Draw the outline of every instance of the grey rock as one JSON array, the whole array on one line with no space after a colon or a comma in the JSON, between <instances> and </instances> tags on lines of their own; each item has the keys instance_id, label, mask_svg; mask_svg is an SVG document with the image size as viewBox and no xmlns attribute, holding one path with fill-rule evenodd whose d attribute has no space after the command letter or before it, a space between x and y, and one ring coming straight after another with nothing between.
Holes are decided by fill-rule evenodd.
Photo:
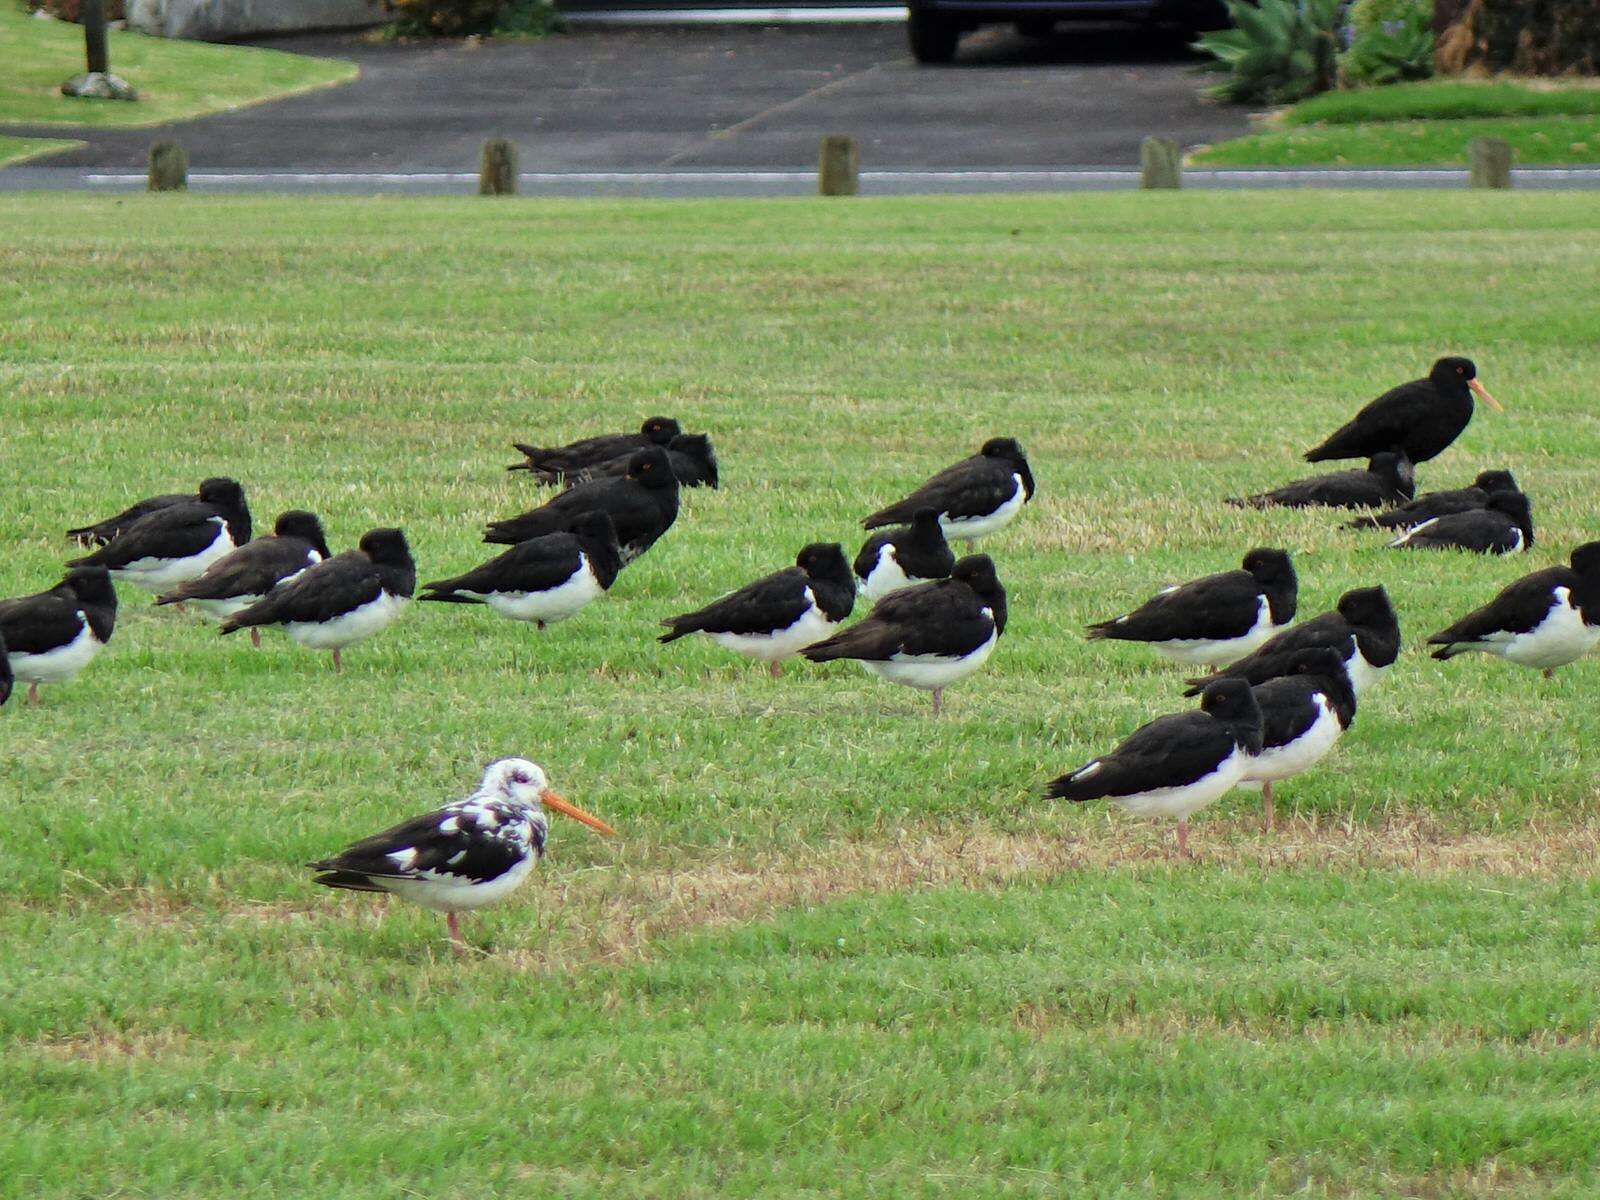
<instances>
[{"instance_id":1,"label":"grey rock","mask_svg":"<svg viewBox=\"0 0 1600 1200\"><path fill-rule=\"evenodd\" d=\"M135 101L139 98L137 90L118 76L110 73L91 72L77 75L62 84L60 90L62 94L73 97Z\"/></svg>"}]
</instances>

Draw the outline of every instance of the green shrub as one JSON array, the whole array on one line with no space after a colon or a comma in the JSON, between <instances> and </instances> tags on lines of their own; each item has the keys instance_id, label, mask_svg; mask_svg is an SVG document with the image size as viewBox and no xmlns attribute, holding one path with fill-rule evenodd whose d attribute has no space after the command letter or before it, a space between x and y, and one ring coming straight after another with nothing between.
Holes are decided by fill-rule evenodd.
<instances>
[{"instance_id":1,"label":"green shrub","mask_svg":"<svg viewBox=\"0 0 1600 1200\"><path fill-rule=\"evenodd\" d=\"M1235 27L1204 35L1193 45L1214 59L1200 69L1227 73L1227 79L1207 90L1212 97L1239 103L1290 103L1327 90L1335 83L1341 0L1225 0Z\"/></svg>"},{"instance_id":2,"label":"green shrub","mask_svg":"<svg viewBox=\"0 0 1600 1200\"><path fill-rule=\"evenodd\" d=\"M1431 23L1434 9L1433 0L1354 0L1347 11L1347 22L1357 36L1388 23L1407 22L1420 15L1424 22Z\"/></svg>"},{"instance_id":3,"label":"green shrub","mask_svg":"<svg viewBox=\"0 0 1600 1200\"><path fill-rule=\"evenodd\" d=\"M386 0L386 5L395 18L393 32L401 37L459 37L488 34L493 31L504 0Z\"/></svg>"},{"instance_id":4,"label":"green shrub","mask_svg":"<svg viewBox=\"0 0 1600 1200\"><path fill-rule=\"evenodd\" d=\"M566 23L553 0L507 0L495 24L495 33L526 36L540 36L565 30Z\"/></svg>"},{"instance_id":5,"label":"green shrub","mask_svg":"<svg viewBox=\"0 0 1600 1200\"><path fill-rule=\"evenodd\" d=\"M1434 43L1431 0L1356 0L1350 11L1350 25L1353 35L1350 48L1339 60L1341 73L1346 82L1373 85L1382 85L1430 78L1434 69Z\"/></svg>"}]
</instances>

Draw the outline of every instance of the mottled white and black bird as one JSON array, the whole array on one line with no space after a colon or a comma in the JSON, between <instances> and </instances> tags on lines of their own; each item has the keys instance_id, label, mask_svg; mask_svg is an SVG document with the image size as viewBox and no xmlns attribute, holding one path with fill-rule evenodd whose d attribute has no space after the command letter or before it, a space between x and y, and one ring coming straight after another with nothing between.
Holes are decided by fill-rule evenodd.
<instances>
[{"instance_id":1,"label":"mottled white and black bird","mask_svg":"<svg viewBox=\"0 0 1600 1200\"><path fill-rule=\"evenodd\" d=\"M939 521L939 513L930 506L915 511L909 524L880 531L867 538L854 562L854 573L859 582L859 589L864 599L875 600L891 591L914 584L947 578L956 562Z\"/></svg>"},{"instance_id":2,"label":"mottled white and black bird","mask_svg":"<svg viewBox=\"0 0 1600 1200\"><path fill-rule=\"evenodd\" d=\"M577 520L586 513L604 512L611 518L622 550L622 561L627 564L650 548L674 523L679 510L679 489L664 448L655 447L635 452L624 477L599 479L577 485L530 512L489 524L483 541L493 544L514 544L551 533L573 530Z\"/></svg>"},{"instance_id":3,"label":"mottled white and black bird","mask_svg":"<svg viewBox=\"0 0 1600 1200\"><path fill-rule=\"evenodd\" d=\"M473 570L459 576L424 584L420 600L485 605L492 611L509 619L534 622L538 630L569 618L609 590L622 566L621 550L610 517L601 510L580 515L571 532L555 532L524 541Z\"/></svg>"},{"instance_id":4,"label":"mottled white and black bird","mask_svg":"<svg viewBox=\"0 0 1600 1200\"><path fill-rule=\"evenodd\" d=\"M948 539L965 539L970 546L976 539L999 530L1012 521L1035 492L1034 479L1021 446L1014 438L1000 437L986 441L978 453L939 472L904 499L865 518L862 526L868 530L910 522L920 508L934 509Z\"/></svg>"},{"instance_id":5,"label":"mottled white and black bird","mask_svg":"<svg viewBox=\"0 0 1600 1200\"><path fill-rule=\"evenodd\" d=\"M1241 787L1262 789L1265 823L1269 829L1275 824L1273 784L1299 775L1322 760L1352 723L1358 703L1339 652L1325 647L1315 647L1299 651L1292 661L1291 673L1255 685L1253 691L1262 715L1262 749L1249 760Z\"/></svg>"},{"instance_id":6,"label":"mottled white and black bird","mask_svg":"<svg viewBox=\"0 0 1600 1200\"><path fill-rule=\"evenodd\" d=\"M272 534L253 540L217 560L201 576L157 597L156 605L191 603L204 614L219 621L246 608L263 598L273 587L331 556L319 518L304 510L288 510L279 516ZM259 629L251 628L252 643L259 645Z\"/></svg>"},{"instance_id":7,"label":"mottled white and black bird","mask_svg":"<svg viewBox=\"0 0 1600 1200\"><path fill-rule=\"evenodd\" d=\"M116 592L104 567L74 567L53 588L37 594L0 601L0 633L12 678L28 683L28 702L38 703L38 685L70 681L107 645L114 631L117 608Z\"/></svg>"},{"instance_id":8,"label":"mottled white and black bird","mask_svg":"<svg viewBox=\"0 0 1600 1200\"><path fill-rule=\"evenodd\" d=\"M1557 667L1569 664L1600 644L1600 542L1589 542L1573 550L1569 566L1555 566L1531 573L1506 586L1492 601L1427 639L1438 648L1432 656L1444 661L1471 650L1491 654L1516 664L1541 670L1548 679Z\"/></svg>"},{"instance_id":9,"label":"mottled white and black bird","mask_svg":"<svg viewBox=\"0 0 1600 1200\"><path fill-rule=\"evenodd\" d=\"M450 938L458 947L462 945L458 914L502 901L524 883L543 854L548 834L547 808L575 819L607 835L615 835L610 826L551 791L543 768L524 758L508 758L489 764L475 793L360 841L333 856L307 864L317 874L313 882L333 888L390 894L446 915Z\"/></svg>"},{"instance_id":10,"label":"mottled white and black bird","mask_svg":"<svg viewBox=\"0 0 1600 1200\"><path fill-rule=\"evenodd\" d=\"M341 650L381 632L396 619L413 594L416 582L415 565L402 530L382 527L365 533L356 550L332 556L306 569L291 580L281 584L256 603L226 618L219 629L225 635L242 628L281 625L290 638L307 649L331 651L336 672L342 669Z\"/></svg>"},{"instance_id":11,"label":"mottled white and black bird","mask_svg":"<svg viewBox=\"0 0 1600 1200\"><path fill-rule=\"evenodd\" d=\"M700 609L662 620L669 631L658 639L664 644L700 632L727 650L768 663L771 675L778 677L782 661L829 636L854 608L855 588L843 550L837 543L812 543L801 550L793 566L768 575Z\"/></svg>"},{"instance_id":12,"label":"mottled white and black bird","mask_svg":"<svg viewBox=\"0 0 1600 1200\"><path fill-rule=\"evenodd\" d=\"M1493 495L1483 509L1452 514L1428 520L1406 531L1389 544L1391 548L1414 549L1451 549L1487 554L1508 554L1529 550L1535 542L1530 502L1525 494L1518 492L1501 492Z\"/></svg>"},{"instance_id":13,"label":"mottled white and black bird","mask_svg":"<svg viewBox=\"0 0 1600 1200\"><path fill-rule=\"evenodd\" d=\"M677 434L666 446L669 464L680 486L689 488L704 487L719 488L718 464L709 436L704 434ZM575 484L593 479L621 477L627 473L632 454L624 454L591 468L567 474L567 482Z\"/></svg>"},{"instance_id":14,"label":"mottled white and black bird","mask_svg":"<svg viewBox=\"0 0 1600 1200\"><path fill-rule=\"evenodd\" d=\"M1519 490L1512 472L1502 470L1485 470L1478 475L1473 485L1463 488L1426 493L1409 502L1373 515L1363 516L1345 524L1345 528L1360 529L1378 528L1399 530L1411 528L1431 518L1485 508L1491 495L1499 492Z\"/></svg>"},{"instance_id":15,"label":"mottled white and black bird","mask_svg":"<svg viewBox=\"0 0 1600 1200\"><path fill-rule=\"evenodd\" d=\"M202 575L208 567L250 539L251 519L242 487L232 479L209 479L202 484L198 498L159 508L140 517L90 554L69 561L68 566L101 566L109 570L113 578L159 594Z\"/></svg>"},{"instance_id":16,"label":"mottled white and black bird","mask_svg":"<svg viewBox=\"0 0 1600 1200\"><path fill-rule=\"evenodd\" d=\"M1241 498L1230 497L1227 502L1235 506L1260 508L1289 507L1382 508L1410 501L1414 497L1415 481L1411 463L1402 456L1388 451L1373 456L1365 470L1349 470L1306 478L1269 491Z\"/></svg>"},{"instance_id":17,"label":"mottled white and black bird","mask_svg":"<svg viewBox=\"0 0 1600 1200\"><path fill-rule=\"evenodd\" d=\"M509 466L506 470L531 472L539 483L559 484L569 475L650 446L666 446L682 432L679 423L671 417L656 416L645 419L638 433L602 435L581 439L562 446L541 447L523 443L513 443L514 448L526 457L524 462Z\"/></svg>"},{"instance_id":18,"label":"mottled white and black bird","mask_svg":"<svg viewBox=\"0 0 1600 1200\"><path fill-rule=\"evenodd\" d=\"M1163 590L1132 612L1088 627L1088 638L1144 642L1165 656L1184 665L1227 666L1251 652L1291 623L1297 610L1297 576L1288 552L1263 546L1252 550L1243 558L1242 569L1211 575Z\"/></svg>"},{"instance_id":19,"label":"mottled white and black bird","mask_svg":"<svg viewBox=\"0 0 1600 1200\"><path fill-rule=\"evenodd\" d=\"M1006 595L988 555L966 555L955 563L949 578L900 589L880 598L863 621L801 651L805 658L815 662L854 660L870 673L897 684L931 692L933 715L941 713L943 689L976 672L988 660L1005 628L1007 617Z\"/></svg>"},{"instance_id":20,"label":"mottled white and black bird","mask_svg":"<svg viewBox=\"0 0 1600 1200\"><path fill-rule=\"evenodd\" d=\"M1450 445L1464 431L1474 412L1474 394L1497 412L1504 411L1478 380L1475 364L1469 359L1454 356L1437 359L1426 378L1402 384L1364 406L1352 420L1304 456L1310 462L1355 458L1369 458L1386 450L1401 453L1413 464L1430 460Z\"/></svg>"},{"instance_id":21,"label":"mottled white and black bird","mask_svg":"<svg viewBox=\"0 0 1600 1200\"><path fill-rule=\"evenodd\" d=\"M218 476L204 481L196 492L162 494L139 500L114 516L67 531L67 537L86 546L103 545L138 519L159 509L201 499L200 490L205 490L208 486L228 482Z\"/></svg>"}]
</instances>

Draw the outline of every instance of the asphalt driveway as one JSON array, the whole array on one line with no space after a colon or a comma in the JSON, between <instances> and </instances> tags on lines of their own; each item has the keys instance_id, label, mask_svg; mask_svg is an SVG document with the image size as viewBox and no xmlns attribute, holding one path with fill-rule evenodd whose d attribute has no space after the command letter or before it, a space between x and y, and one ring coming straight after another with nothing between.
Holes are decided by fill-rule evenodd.
<instances>
[{"instance_id":1,"label":"asphalt driveway","mask_svg":"<svg viewBox=\"0 0 1600 1200\"><path fill-rule=\"evenodd\" d=\"M969 36L956 65L920 68L910 61L899 24L638 28L591 26L543 42L392 46L345 35L276 40L281 48L356 60L362 77L348 85L238 112L152 129L85 133L86 148L45 160L50 166L128 170L142 169L149 143L158 136L178 136L197 170L404 172L473 170L485 135L514 138L523 171L620 171L805 168L814 164L820 134L850 132L860 141L864 169L974 169L1130 165L1142 137L1157 133L1193 145L1235 135L1246 126L1242 113L1200 102L1190 56L1176 35L1125 28L1064 29L1049 41L1032 41L1000 28Z\"/></svg>"}]
</instances>

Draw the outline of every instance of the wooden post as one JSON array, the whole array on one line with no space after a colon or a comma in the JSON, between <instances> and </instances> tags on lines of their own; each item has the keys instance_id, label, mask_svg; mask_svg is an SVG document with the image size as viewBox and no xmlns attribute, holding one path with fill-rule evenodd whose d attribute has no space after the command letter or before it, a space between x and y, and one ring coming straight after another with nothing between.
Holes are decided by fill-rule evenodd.
<instances>
[{"instance_id":1,"label":"wooden post","mask_svg":"<svg viewBox=\"0 0 1600 1200\"><path fill-rule=\"evenodd\" d=\"M480 195L514 195L517 191L517 173L516 150L512 142L504 138L490 138L483 142L478 191Z\"/></svg>"},{"instance_id":2,"label":"wooden post","mask_svg":"<svg viewBox=\"0 0 1600 1200\"><path fill-rule=\"evenodd\" d=\"M859 153L854 139L847 135L834 134L823 137L820 148L818 181L819 194L826 196L854 196L859 192Z\"/></svg>"},{"instance_id":3,"label":"wooden post","mask_svg":"<svg viewBox=\"0 0 1600 1200\"><path fill-rule=\"evenodd\" d=\"M86 68L89 73L105 74L109 72L105 10L104 0L82 0L80 17L84 30L86 57Z\"/></svg>"},{"instance_id":4,"label":"wooden post","mask_svg":"<svg viewBox=\"0 0 1600 1200\"><path fill-rule=\"evenodd\" d=\"M1480 136L1469 143L1469 186L1473 188L1506 189L1511 187L1512 148L1509 143L1501 139Z\"/></svg>"},{"instance_id":5,"label":"wooden post","mask_svg":"<svg viewBox=\"0 0 1600 1200\"><path fill-rule=\"evenodd\" d=\"M187 190L187 154L180 145L172 141L158 141L150 147L147 188L151 192Z\"/></svg>"},{"instance_id":6,"label":"wooden post","mask_svg":"<svg viewBox=\"0 0 1600 1200\"><path fill-rule=\"evenodd\" d=\"M1147 136L1142 142L1140 149L1140 189L1177 189L1181 187L1181 161L1178 143L1174 140Z\"/></svg>"}]
</instances>

